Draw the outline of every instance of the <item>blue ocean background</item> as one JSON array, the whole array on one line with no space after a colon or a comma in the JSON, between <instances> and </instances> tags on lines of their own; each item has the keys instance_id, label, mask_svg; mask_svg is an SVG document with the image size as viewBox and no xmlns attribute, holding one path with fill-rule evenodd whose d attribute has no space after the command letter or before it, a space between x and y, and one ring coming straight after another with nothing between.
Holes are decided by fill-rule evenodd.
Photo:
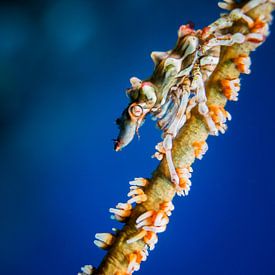
<instances>
[{"instance_id":1,"label":"blue ocean background","mask_svg":"<svg viewBox=\"0 0 275 275\"><path fill-rule=\"evenodd\" d=\"M117 136L117 127L114 122L128 103L125 93L131 75L146 79L154 69L149 53L154 50L168 50L174 46L178 27L190 21L194 22L196 28L201 28L214 20L222 12L217 6L217 1L151 0L118 0L114 1L98 0L22 0L0 1L0 274L23 275L75 275L84 264L98 265L105 253L93 245L94 234L98 232L110 232L112 227L122 226L109 219L108 209L127 199L128 181L136 177L149 177L159 162L151 158L155 144L159 142L161 133L149 118L142 128L140 141L136 138L124 151L117 153L113 151L112 139ZM274 146L275 132L274 111L275 91L274 87L275 39L275 29L272 25L270 38L252 55L252 74L242 77L242 89L237 103L229 103L227 107L233 118L225 135L208 138L209 150L202 161L195 162L191 191L188 197L174 199L175 209L166 232L159 235L159 242L137 274L236 275L275 275L275 175Z\"/></svg>"}]
</instances>

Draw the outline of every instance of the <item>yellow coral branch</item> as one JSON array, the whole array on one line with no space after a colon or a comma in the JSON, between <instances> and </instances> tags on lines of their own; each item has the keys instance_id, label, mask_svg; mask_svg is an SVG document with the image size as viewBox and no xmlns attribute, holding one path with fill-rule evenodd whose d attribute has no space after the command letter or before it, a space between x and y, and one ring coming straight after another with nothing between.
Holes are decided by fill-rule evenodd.
<instances>
[{"instance_id":1,"label":"yellow coral branch","mask_svg":"<svg viewBox=\"0 0 275 275\"><path fill-rule=\"evenodd\" d=\"M131 263L131 268L138 269L140 263L146 256L144 251L145 241L152 240L152 246L157 237L154 232L146 236L146 232L136 228L136 222L138 217L149 210L148 215L153 219L160 219L154 215L154 211L163 211L163 206L172 201L177 191L171 182L166 160L164 159L153 173L152 177L143 189L146 196L147 200L134 207L131 214L124 227L117 233L116 237L109 250L99 267L95 271L87 267L93 274L108 275L115 274L117 275L130 274L129 267ZM222 47L221 56L218 66L208 82L206 83L207 97L207 102L210 113L215 123L215 118L222 114L229 119L228 113L224 109L228 99L236 99L239 85L238 82L229 82L239 78L240 72L246 73L246 59L255 48L257 44L248 41L242 44L236 44L230 47ZM200 157L205 151L206 140L209 134L208 129L202 116L200 116L195 108L190 118L174 140L172 154L175 167L180 167L188 169L194 161L196 157ZM251 10L247 15L256 21L260 16L264 16L270 23L273 6L269 1ZM233 25L230 31L232 33L240 32L244 34L250 33L246 22L239 21ZM179 185L188 192L188 177L185 177ZM140 240L130 242L133 237ZM169 215L165 212L166 221ZM166 227L165 222L162 228ZM235 87L230 86L231 84Z\"/></svg>"}]
</instances>

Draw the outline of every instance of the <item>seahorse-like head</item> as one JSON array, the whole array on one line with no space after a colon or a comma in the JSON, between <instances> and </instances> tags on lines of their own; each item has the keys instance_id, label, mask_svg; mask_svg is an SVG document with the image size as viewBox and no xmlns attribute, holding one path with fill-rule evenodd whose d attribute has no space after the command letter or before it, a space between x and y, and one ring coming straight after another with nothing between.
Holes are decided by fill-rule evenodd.
<instances>
[{"instance_id":1,"label":"seahorse-like head","mask_svg":"<svg viewBox=\"0 0 275 275\"><path fill-rule=\"evenodd\" d=\"M132 83L132 88L128 89L127 93L130 99L130 103L122 113L121 117L116 120L116 122L119 128L119 133L118 138L114 140L114 147L115 151L120 151L124 147L128 145L133 139L139 128L143 123L147 114L149 113L154 106L157 100L156 93L156 89L151 82L144 82L134 77L130 79L131 85Z\"/></svg>"}]
</instances>

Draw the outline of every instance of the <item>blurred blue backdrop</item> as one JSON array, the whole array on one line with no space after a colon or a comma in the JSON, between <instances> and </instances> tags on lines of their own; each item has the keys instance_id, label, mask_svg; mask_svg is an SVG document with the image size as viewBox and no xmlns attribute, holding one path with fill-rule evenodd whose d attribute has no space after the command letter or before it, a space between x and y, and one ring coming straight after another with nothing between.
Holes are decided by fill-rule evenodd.
<instances>
[{"instance_id":1,"label":"blurred blue backdrop","mask_svg":"<svg viewBox=\"0 0 275 275\"><path fill-rule=\"evenodd\" d=\"M0 225L0 274L45 275L76 274L84 264L98 265L105 254L92 244L96 232L107 232L119 225L109 219L108 208L126 200L128 181L137 176L149 177L158 162L151 159L155 144L160 141L160 132L149 119L141 130L141 141L136 140L121 153L114 153L111 139L117 136L117 128L114 122L128 102L124 92L129 85L128 79L133 75L144 79L152 72L153 66L149 57L152 50L167 50L174 46L178 26L192 20L199 29L220 16L216 1L152 0L91 0L35 0L21 1L0 1ZM274 142L275 134L274 111L274 60L275 31L272 35L252 56L252 75L242 77L242 88L239 102L227 105L233 117L226 135L209 139L210 148L203 160L195 163L190 196L186 198L176 198L174 212L166 232L160 235L157 247L143 265L139 274L184 274L188 275L275 274L275 211Z\"/></svg>"}]
</instances>

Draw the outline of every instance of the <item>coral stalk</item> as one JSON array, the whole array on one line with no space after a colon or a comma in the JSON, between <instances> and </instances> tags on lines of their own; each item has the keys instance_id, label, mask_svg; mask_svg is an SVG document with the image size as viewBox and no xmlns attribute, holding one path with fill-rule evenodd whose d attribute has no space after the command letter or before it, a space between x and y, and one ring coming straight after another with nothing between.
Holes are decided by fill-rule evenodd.
<instances>
[{"instance_id":1,"label":"coral stalk","mask_svg":"<svg viewBox=\"0 0 275 275\"><path fill-rule=\"evenodd\" d=\"M131 274L134 271L138 270L141 262L146 259L148 253L144 250L145 244L153 248L157 240L157 233L164 231L169 220L173 207L171 203L176 193L184 195L188 193L190 186L191 166L196 158L201 158L207 148L206 141L210 133L204 118L199 112L198 108L194 108L191 113L190 117L181 129L173 141L172 155L173 161L180 179L180 183L177 187L182 189L178 191L171 180L166 158L163 159L147 183L130 189L132 190L138 190L130 193L132 194L136 193L133 198L140 196L146 195L146 199L140 200L136 199L137 204L131 211L131 215L127 212L120 212L122 217L125 213L126 221L124 226L116 235L109 250L102 262L96 270L91 271L92 274L108 275L112 274L121 275ZM249 73L250 59L247 58L255 48L260 45L257 35L259 28L263 27L260 18L265 18L267 24L271 22L271 13L274 7L272 1L262 1L246 14L256 22L253 26L251 36L251 23L244 20L237 20L229 30L231 34L241 33L250 37L245 43L222 47L218 64L210 79L206 82L207 102L209 113L219 131L224 133L226 119L230 119L230 115L224 110L224 108L228 100L236 100L239 87L239 79L240 73ZM233 1L226 1L219 6L230 8L235 5ZM252 4L258 2L251 0ZM114 214L117 211L112 210Z\"/></svg>"}]
</instances>

